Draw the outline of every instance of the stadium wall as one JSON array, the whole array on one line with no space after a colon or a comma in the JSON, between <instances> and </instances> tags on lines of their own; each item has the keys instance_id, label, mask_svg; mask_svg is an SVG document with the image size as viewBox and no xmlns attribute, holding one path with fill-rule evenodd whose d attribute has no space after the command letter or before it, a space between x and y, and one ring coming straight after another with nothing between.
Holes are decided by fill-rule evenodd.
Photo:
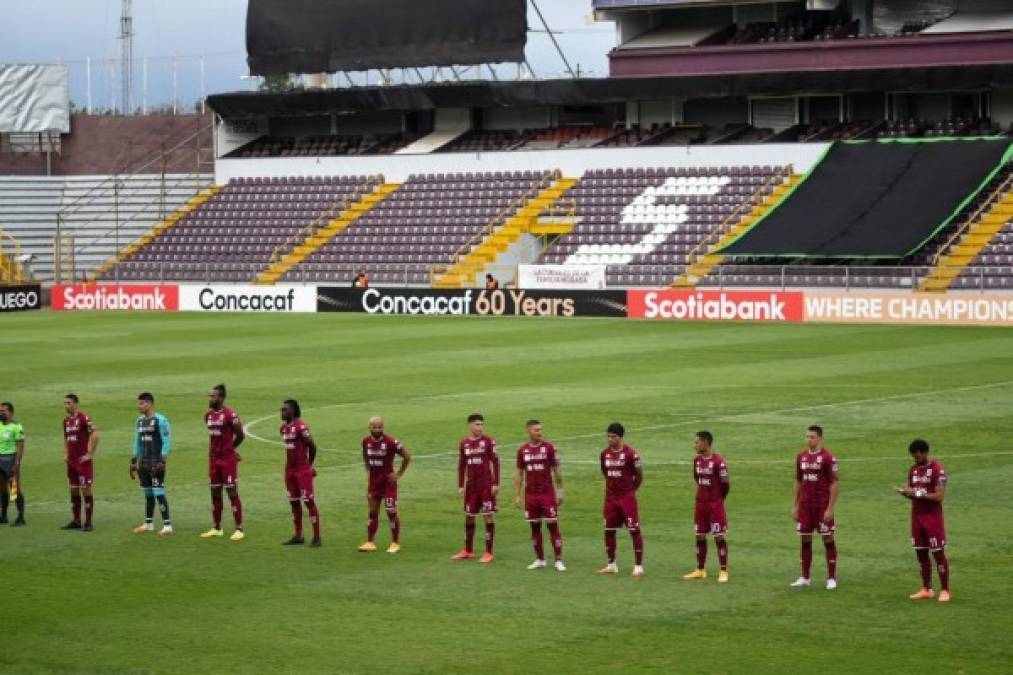
<instances>
[{"instance_id":1,"label":"stadium wall","mask_svg":"<svg viewBox=\"0 0 1013 675\"><path fill-rule=\"evenodd\" d=\"M669 146L617 149L600 148L541 151L494 152L475 154L454 153L407 155L308 157L291 157L220 159L216 162L215 183L224 184L233 178L320 175L366 175L383 174L388 181L402 182L411 174L507 171L522 171L536 169L558 169L566 176L581 176L588 170L649 167L695 167L761 165L780 166L791 164L796 173L806 172L827 149L826 143L712 146Z\"/></svg>"}]
</instances>

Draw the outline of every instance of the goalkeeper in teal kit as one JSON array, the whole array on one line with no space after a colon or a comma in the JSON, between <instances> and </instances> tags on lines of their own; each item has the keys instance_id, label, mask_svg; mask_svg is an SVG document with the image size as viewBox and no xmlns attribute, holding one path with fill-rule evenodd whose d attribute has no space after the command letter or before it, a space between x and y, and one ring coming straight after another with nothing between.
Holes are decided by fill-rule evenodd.
<instances>
[{"instance_id":1,"label":"goalkeeper in teal kit","mask_svg":"<svg viewBox=\"0 0 1013 675\"><path fill-rule=\"evenodd\" d=\"M164 488L166 461L170 448L170 423L164 415L155 412L153 394L143 392L138 398L138 409L140 414L137 420L134 453L130 465L130 478L139 478L140 486L144 492L146 505L145 523L133 529L134 534L142 534L154 530L153 519L156 500L162 517L163 527L157 534L165 536L173 533L168 503Z\"/></svg>"}]
</instances>

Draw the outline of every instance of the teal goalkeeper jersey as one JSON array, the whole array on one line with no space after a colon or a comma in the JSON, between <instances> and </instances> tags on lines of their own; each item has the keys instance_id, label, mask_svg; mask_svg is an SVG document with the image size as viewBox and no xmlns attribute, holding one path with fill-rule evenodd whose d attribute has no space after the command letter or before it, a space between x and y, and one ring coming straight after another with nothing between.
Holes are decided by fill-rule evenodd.
<instances>
[{"instance_id":1,"label":"teal goalkeeper jersey","mask_svg":"<svg viewBox=\"0 0 1013 675\"><path fill-rule=\"evenodd\" d=\"M15 421L0 424L0 455L10 455L17 453L17 443L24 440L24 433L22 425Z\"/></svg>"}]
</instances>

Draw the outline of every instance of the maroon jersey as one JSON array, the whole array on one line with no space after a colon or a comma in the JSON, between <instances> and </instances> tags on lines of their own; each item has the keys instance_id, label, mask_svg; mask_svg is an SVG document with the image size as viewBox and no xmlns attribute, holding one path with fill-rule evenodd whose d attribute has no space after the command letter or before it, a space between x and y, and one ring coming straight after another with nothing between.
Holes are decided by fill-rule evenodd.
<instances>
[{"instance_id":1,"label":"maroon jersey","mask_svg":"<svg viewBox=\"0 0 1013 675\"><path fill-rule=\"evenodd\" d=\"M367 466L370 486L386 484L388 476L394 471L394 456L403 454L403 447L398 439L385 435L376 440L371 434L362 439L363 458Z\"/></svg>"},{"instance_id":2,"label":"maroon jersey","mask_svg":"<svg viewBox=\"0 0 1013 675\"><path fill-rule=\"evenodd\" d=\"M697 503L723 501L723 494L722 483L727 483L729 476L727 466L722 456L713 452L710 457L706 458L698 454L694 460L693 473L698 487L696 497Z\"/></svg>"},{"instance_id":3,"label":"maroon jersey","mask_svg":"<svg viewBox=\"0 0 1013 675\"><path fill-rule=\"evenodd\" d=\"M308 427L300 418L281 427L281 434L286 446L287 460L286 466L287 470L306 469L311 467L309 459L309 441L311 437L311 433Z\"/></svg>"},{"instance_id":4,"label":"maroon jersey","mask_svg":"<svg viewBox=\"0 0 1013 675\"><path fill-rule=\"evenodd\" d=\"M937 486L945 486L947 478L944 468L937 462L932 460L923 465L913 465L909 471L908 485L914 489L923 489L928 493L935 492ZM942 503L921 499L912 499L912 511L917 514L942 512Z\"/></svg>"},{"instance_id":5,"label":"maroon jersey","mask_svg":"<svg viewBox=\"0 0 1013 675\"><path fill-rule=\"evenodd\" d=\"M495 442L491 437L483 435L477 438L467 437L461 440L459 446L458 486L463 488L466 476L469 488L481 488L494 485L498 486L500 481L500 464Z\"/></svg>"},{"instance_id":6,"label":"maroon jersey","mask_svg":"<svg viewBox=\"0 0 1013 675\"><path fill-rule=\"evenodd\" d=\"M554 446L547 442L543 442L536 446L527 442L519 447L517 455L517 468L525 471L525 495L546 494L554 494L554 488L551 471L553 467L559 466L559 460Z\"/></svg>"},{"instance_id":7,"label":"maroon jersey","mask_svg":"<svg viewBox=\"0 0 1013 675\"><path fill-rule=\"evenodd\" d=\"M796 464L796 479L801 483L800 503L807 504L824 504L829 501L831 485L838 480L838 466L836 458L825 448L821 448L816 452L811 452L807 449L802 451L797 457Z\"/></svg>"},{"instance_id":8,"label":"maroon jersey","mask_svg":"<svg viewBox=\"0 0 1013 675\"><path fill-rule=\"evenodd\" d=\"M602 451L600 456L601 468L606 480L606 495L610 497L620 496L634 492L636 471L641 465L641 460L637 451L624 444L620 449L614 449L607 447Z\"/></svg>"},{"instance_id":9,"label":"maroon jersey","mask_svg":"<svg viewBox=\"0 0 1013 675\"><path fill-rule=\"evenodd\" d=\"M241 420L235 412L230 408L223 406L220 410L210 409L205 413L205 422L209 436L209 452L212 457L217 458L232 457L235 453L235 430L242 427Z\"/></svg>"},{"instance_id":10,"label":"maroon jersey","mask_svg":"<svg viewBox=\"0 0 1013 675\"><path fill-rule=\"evenodd\" d=\"M89 438L94 429L91 418L82 412L64 418L64 429L65 445L70 459L77 459L88 453Z\"/></svg>"}]
</instances>

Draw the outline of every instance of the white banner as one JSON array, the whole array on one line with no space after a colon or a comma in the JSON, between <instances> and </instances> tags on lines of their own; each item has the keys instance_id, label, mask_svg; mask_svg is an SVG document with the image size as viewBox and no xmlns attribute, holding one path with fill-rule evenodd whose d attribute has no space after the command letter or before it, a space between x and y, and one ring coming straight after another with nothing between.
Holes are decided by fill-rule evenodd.
<instances>
[{"instance_id":1,"label":"white banner","mask_svg":"<svg viewBox=\"0 0 1013 675\"><path fill-rule=\"evenodd\" d=\"M576 289L599 290L606 288L606 267L602 265L518 265L518 287L522 289Z\"/></svg>"},{"instance_id":2,"label":"white banner","mask_svg":"<svg viewBox=\"0 0 1013 675\"><path fill-rule=\"evenodd\" d=\"M265 312L269 313L316 312L317 306L317 290L315 286L264 286L242 285L216 285L212 286L179 286L179 311L224 312Z\"/></svg>"},{"instance_id":3,"label":"white banner","mask_svg":"<svg viewBox=\"0 0 1013 675\"><path fill-rule=\"evenodd\" d=\"M49 131L70 133L69 68L65 65L17 64L0 64L0 133L43 133Z\"/></svg>"}]
</instances>

